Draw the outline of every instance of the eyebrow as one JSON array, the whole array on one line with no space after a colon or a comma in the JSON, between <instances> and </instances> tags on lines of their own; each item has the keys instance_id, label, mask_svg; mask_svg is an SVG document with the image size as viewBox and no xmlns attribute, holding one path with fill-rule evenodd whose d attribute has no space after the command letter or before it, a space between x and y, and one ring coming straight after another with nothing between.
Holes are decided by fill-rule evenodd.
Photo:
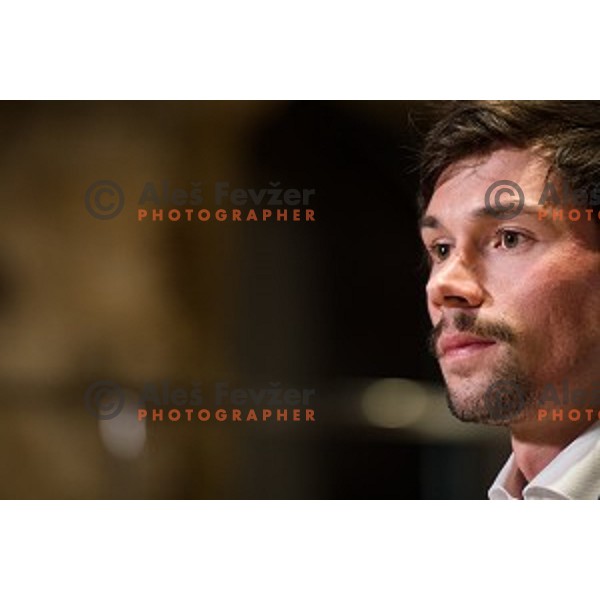
<instances>
[{"instance_id":1,"label":"eyebrow","mask_svg":"<svg viewBox=\"0 0 600 600\"><path fill-rule=\"evenodd\" d=\"M440 223L437 218L436 218L431 215L422 215L419 220L419 229L430 228L440 228Z\"/></svg>"},{"instance_id":2,"label":"eyebrow","mask_svg":"<svg viewBox=\"0 0 600 600\"><path fill-rule=\"evenodd\" d=\"M487 219L494 218L496 219L502 216L506 211L489 207L481 207L469 213L468 218L473 219ZM431 228L436 229L442 227L440 221L432 215L423 215L419 220L419 228L422 229ZM529 205L523 207L519 213L515 217L522 215L533 215L538 216L539 211L544 207Z\"/></svg>"},{"instance_id":3,"label":"eyebrow","mask_svg":"<svg viewBox=\"0 0 600 600\"><path fill-rule=\"evenodd\" d=\"M511 209L495 209L487 206L473 211L470 215L471 218L485 218L489 217L498 218L507 212L510 212ZM515 216L516 217L523 215L533 215L537 216L539 212L543 207L536 205L524 205Z\"/></svg>"}]
</instances>

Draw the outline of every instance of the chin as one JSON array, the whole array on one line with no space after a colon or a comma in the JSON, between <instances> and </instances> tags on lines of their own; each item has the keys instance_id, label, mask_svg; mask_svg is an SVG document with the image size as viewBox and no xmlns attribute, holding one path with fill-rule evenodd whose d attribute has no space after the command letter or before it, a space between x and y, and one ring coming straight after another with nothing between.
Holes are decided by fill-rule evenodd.
<instances>
[{"instance_id":1,"label":"chin","mask_svg":"<svg viewBox=\"0 0 600 600\"><path fill-rule=\"evenodd\" d=\"M523 413L519 413L511 414L499 412L497 414L488 410L485 406L475 403L457 401L451 393L447 393L446 397L449 410L454 417L463 422L468 423L474 423L506 427L525 420Z\"/></svg>"},{"instance_id":2,"label":"chin","mask_svg":"<svg viewBox=\"0 0 600 600\"><path fill-rule=\"evenodd\" d=\"M501 426L512 425L524 421L531 405L531 388L525 383L524 379L515 377L514 372L510 378L506 373L499 377L490 379L483 382L465 381L458 385L454 384L447 385L447 404L452 415L464 422L478 423Z\"/></svg>"},{"instance_id":3,"label":"chin","mask_svg":"<svg viewBox=\"0 0 600 600\"><path fill-rule=\"evenodd\" d=\"M450 372L443 372L446 383L448 407L452 415L464 422L480 423L492 425L505 426L524 421L534 398L534 387L531 379L526 373L516 355L507 354L503 356L492 365L482 365L474 371L459 373L454 369Z\"/></svg>"}]
</instances>

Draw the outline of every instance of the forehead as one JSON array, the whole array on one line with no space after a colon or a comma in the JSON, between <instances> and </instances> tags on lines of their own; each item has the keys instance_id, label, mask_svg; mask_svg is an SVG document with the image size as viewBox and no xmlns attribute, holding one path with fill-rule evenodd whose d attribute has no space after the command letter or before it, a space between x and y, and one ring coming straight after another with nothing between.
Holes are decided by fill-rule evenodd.
<instances>
[{"instance_id":1,"label":"forehead","mask_svg":"<svg viewBox=\"0 0 600 600\"><path fill-rule=\"evenodd\" d=\"M453 164L441 174L425 214L441 219L468 212L484 207L485 194L489 186L496 181L503 180L515 181L524 191L526 205L536 205L543 189L548 173L549 163L531 150L509 149L500 149L484 157L472 157Z\"/></svg>"}]
</instances>

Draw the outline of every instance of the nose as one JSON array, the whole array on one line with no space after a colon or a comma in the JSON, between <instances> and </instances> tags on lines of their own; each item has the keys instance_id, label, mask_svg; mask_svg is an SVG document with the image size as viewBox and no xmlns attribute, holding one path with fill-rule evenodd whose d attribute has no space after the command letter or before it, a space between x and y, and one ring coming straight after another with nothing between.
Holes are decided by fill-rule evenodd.
<instances>
[{"instance_id":1,"label":"nose","mask_svg":"<svg viewBox=\"0 0 600 600\"><path fill-rule=\"evenodd\" d=\"M474 263L465 259L464 255L455 252L432 273L426 287L428 302L432 310L439 310L443 308L478 308L483 302L485 293L478 276Z\"/></svg>"}]
</instances>

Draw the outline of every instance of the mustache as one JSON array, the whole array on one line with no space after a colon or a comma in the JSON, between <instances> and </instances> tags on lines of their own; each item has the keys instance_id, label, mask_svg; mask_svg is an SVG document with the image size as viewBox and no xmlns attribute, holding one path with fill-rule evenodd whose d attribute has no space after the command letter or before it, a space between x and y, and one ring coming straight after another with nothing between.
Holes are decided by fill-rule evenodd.
<instances>
[{"instance_id":1,"label":"mustache","mask_svg":"<svg viewBox=\"0 0 600 600\"><path fill-rule=\"evenodd\" d=\"M489 321L478 321L476 316L472 314L463 312L456 313L452 321L454 327L458 332L465 333L480 337L494 340L505 343L514 344L516 340L516 335L513 329L509 325L504 322L500 321L493 322ZM429 350L434 357L438 358L437 345L439 339L444 330L447 330L450 325L450 320L443 318L433 327L429 337L428 344Z\"/></svg>"}]
</instances>

